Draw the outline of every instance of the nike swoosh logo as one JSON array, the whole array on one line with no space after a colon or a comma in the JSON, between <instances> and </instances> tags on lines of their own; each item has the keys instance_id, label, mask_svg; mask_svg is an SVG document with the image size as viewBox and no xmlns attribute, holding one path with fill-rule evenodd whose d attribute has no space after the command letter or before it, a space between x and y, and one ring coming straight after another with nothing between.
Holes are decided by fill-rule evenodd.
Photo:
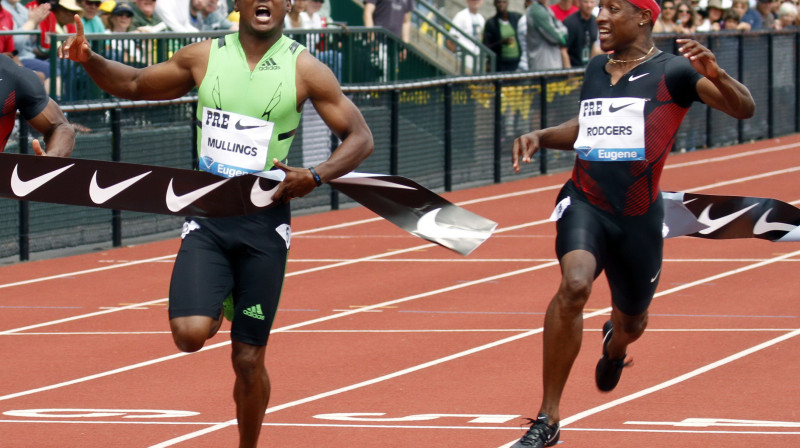
<instances>
[{"instance_id":1,"label":"nike swoosh logo","mask_svg":"<svg viewBox=\"0 0 800 448\"><path fill-rule=\"evenodd\" d=\"M630 103L622 106L617 107L612 104L609 108L609 113L614 113L618 111L634 104L635 103Z\"/></svg>"},{"instance_id":2,"label":"nike swoosh logo","mask_svg":"<svg viewBox=\"0 0 800 448\"><path fill-rule=\"evenodd\" d=\"M273 202L272 196L277 189L279 185L278 184L270 190L263 190L260 186L260 180L256 178L251 190L250 197L251 202L257 207L265 207Z\"/></svg>"},{"instance_id":3,"label":"nike swoosh logo","mask_svg":"<svg viewBox=\"0 0 800 448\"><path fill-rule=\"evenodd\" d=\"M709 227L698 232L702 234L710 234L733 221L759 204L756 203L734 213L715 219L710 219L709 212L713 204L708 205L701 213L697 221Z\"/></svg>"},{"instance_id":4,"label":"nike swoosh logo","mask_svg":"<svg viewBox=\"0 0 800 448\"><path fill-rule=\"evenodd\" d=\"M646 73L634 76L635 75L630 75L628 80L631 82L635 81L649 74L649 73L650 72Z\"/></svg>"},{"instance_id":5,"label":"nike swoosh logo","mask_svg":"<svg viewBox=\"0 0 800 448\"><path fill-rule=\"evenodd\" d=\"M103 204L132 185L152 172L150 171L105 188L101 187L97 184L97 172L96 170L90 182L89 191L90 199L96 204Z\"/></svg>"},{"instance_id":6,"label":"nike swoosh logo","mask_svg":"<svg viewBox=\"0 0 800 448\"><path fill-rule=\"evenodd\" d=\"M166 204L169 210L173 212L178 212L198 199L222 185L231 179L227 178L215 183L183 195L176 195L173 188L173 179L170 180L166 194Z\"/></svg>"},{"instance_id":7,"label":"nike swoosh logo","mask_svg":"<svg viewBox=\"0 0 800 448\"><path fill-rule=\"evenodd\" d=\"M450 240L461 239L478 239L485 240L492 234L490 232L480 231L447 226L442 226L436 222L436 217L442 209L438 208L426 213L420 217L417 223L417 229L414 233L428 239L435 240L446 239Z\"/></svg>"},{"instance_id":8,"label":"nike swoosh logo","mask_svg":"<svg viewBox=\"0 0 800 448\"><path fill-rule=\"evenodd\" d=\"M756 236L767 232L774 231L786 231L788 232L794 230L797 226L790 224L783 223L777 222L768 222L767 218L772 209L772 207L760 216L754 227L753 232Z\"/></svg>"},{"instance_id":9,"label":"nike swoosh logo","mask_svg":"<svg viewBox=\"0 0 800 448\"><path fill-rule=\"evenodd\" d=\"M26 196L74 165L72 164L39 176L26 181L20 180L18 173L18 163L13 170L10 182L12 192L19 197L23 197Z\"/></svg>"},{"instance_id":10,"label":"nike swoosh logo","mask_svg":"<svg viewBox=\"0 0 800 448\"><path fill-rule=\"evenodd\" d=\"M266 126L266 124L252 125L245 125L241 124L241 120L238 120L235 124L235 129L238 130L246 130L253 129Z\"/></svg>"},{"instance_id":11,"label":"nike swoosh logo","mask_svg":"<svg viewBox=\"0 0 800 448\"><path fill-rule=\"evenodd\" d=\"M661 268L657 271L657 272L655 276L650 279L650 283L654 283L657 278L658 278L660 274Z\"/></svg>"}]
</instances>

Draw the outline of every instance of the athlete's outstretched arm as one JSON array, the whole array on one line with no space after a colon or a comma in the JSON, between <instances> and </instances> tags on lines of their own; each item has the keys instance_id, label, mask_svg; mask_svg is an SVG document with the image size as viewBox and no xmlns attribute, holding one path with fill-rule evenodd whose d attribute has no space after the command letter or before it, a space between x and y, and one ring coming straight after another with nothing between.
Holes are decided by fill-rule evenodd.
<instances>
[{"instance_id":1,"label":"athlete's outstretched arm","mask_svg":"<svg viewBox=\"0 0 800 448\"><path fill-rule=\"evenodd\" d=\"M344 95L339 84L331 70L307 51L303 51L298 57L296 74L297 96L298 107L308 98L321 117L330 129L342 142L332 154L329 159L315 167L321 181L325 182L339 177L353 170L373 152L373 140L371 132L358 108ZM288 167L277 161L272 162L286 173L286 178L273 196L274 200L285 200L295 197L303 197L317 186L309 169Z\"/></svg>"},{"instance_id":2,"label":"athlete's outstretched arm","mask_svg":"<svg viewBox=\"0 0 800 448\"><path fill-rule=\"evenodd\" d=\"M532 157L541 147L564 150L573 150L573 146L578 136L579 128L579 122L577 117L556 126L534 131L519 137L513 142L512 155L512 166L516 174L520 171L520 163L530 163Z\"/></svg>"},{"instance_id":3,"label":"athlete's outstretched arm","mask_svg":"<svg viewBox=\"0 0 800 448\"><path fill-rule=\"evenodd\" d=\"M696 88L699 96L707 105L724 112L738 119L746 119L753 116L755 109L755 103L747 87L733 78L719 66L713 53L708 49L696 41L688 39L678 39L677 42L680 46L679 51L687 58L698 73L704 76L698 83Z\"/></svg>"},{"instance_id":4,"label":"athlete's outstretched arm","mask_svg":"<svg viewBox=\"0 0 800 448\"><path fill-rule=\"evenodd\" d=\"M62 111L54 100L50 99L47 106L38 115L27 121L30 125L44 136L47 151L46 155L62 157L69 157L73 150L75 139L75 133L74 128L70 125ZM41 148L38 140L33 140L33 146L34 152L38 155L45 155Z\"/></svg>"},{"instance_id":5,"label":"athlete's outstretched arm","mask_svg":"<svg viewBox=\"0 0 800 448\"><path fill-rule=\"evenodd\" d=\"M103 90L117 97L135 100L157 100L179 98L196 86L194 72L204 73L207 66L208 41L188 45L178 50L172 58L165 62L139 69L115 61L111 61L92 51L85 37L82 21L79 16L75 14L76 35L69 37L58 49L59 58L72 60L80 63L95 83Z\"/></svg>"}]
</instances>

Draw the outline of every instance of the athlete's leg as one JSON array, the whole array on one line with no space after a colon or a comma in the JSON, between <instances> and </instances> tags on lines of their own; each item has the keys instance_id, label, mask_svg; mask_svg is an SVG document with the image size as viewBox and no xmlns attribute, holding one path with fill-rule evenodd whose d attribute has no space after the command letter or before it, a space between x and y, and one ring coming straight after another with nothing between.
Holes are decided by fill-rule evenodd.
<instances>
[{"instance_id":1,"label":"athlete's leg","mask_svg":"<svg viewBox=\"0 0 800 448\"><path fill-rule=\"evenodd\" d=\"M170 326L174 342L177 348L184 352L194 352L202 348L206 340L212 338L220 328L223 318L221 313L217 320L206 316L194 316L178 317L170 319Z\"/></svg>"},{"instance_id":2,"label":"athlete's leg","mask_svg":"<svg viewBox=\"0 0 800 448\"><path fill-rule=\"evenodd\" d=\"M540 412L548 415L552 423L560 420L559 402L572 366L581 346L583 327L583 309L590 295L597 270L597 261L592 253L582 250L574 250L564 255L561 259L562 279L558 291L549 304L545 317L543 340L544 347L543 358L543 397Z\"/></svg>"},{"instance_id":3,"label":"athlete's leg","mask_svg":"<svg viewBox=\"0 0 800 448\"><path fill-rule=\"evenodd\" d=\"M232 361L235 374L234 399L236 403L238 426L240 438L239 448L252 448L256 447L270 395L270 383L265 364L265 346L256 346L233 340L232 345Z\"/></svg>"},{"instance_id":4,"label":"athlete's leg","mask_svg":"<svg viewBox=\"0 0 800 448\"><path fill-rule=\"evenodd\" d=\"M635 316L628 315L619 310L616 305L612 304L611 320L613 325L613 331L609 339L606 344L606 351L609 359L620 359L626 356L627 346L640 338L645 331L648 321L648 312L646 311L639 315Z\"/></svg>"}]
</instances>

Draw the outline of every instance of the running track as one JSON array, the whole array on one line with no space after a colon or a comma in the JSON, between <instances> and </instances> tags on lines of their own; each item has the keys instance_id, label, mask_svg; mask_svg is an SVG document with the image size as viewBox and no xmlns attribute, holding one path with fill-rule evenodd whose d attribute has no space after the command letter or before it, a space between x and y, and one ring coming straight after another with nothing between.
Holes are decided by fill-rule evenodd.
<instances>
[{"instance_id":1,"label":"running track","mask_svg":"<svg viewBox=\"0 0 800 448\"><path fill-rule=\"evenodd\" d=\"M496 234L467 258L410 236L361 208L296 218L286 286L267 354L273 389L260 446L347 448L425 447L496 448L506 446L524 433L524 417L535 416L540 398L542 312L557 286L560 272L553 258L554 225L547 221L557 192L569 172L446 194L449 199L500 224ZM59 259L14 264L0 268L0 358L0 447L216 447L236 445L227 323L201 353L177 354L168 332L165 297L178 238L166 241ZM634 360L615 392L602 394L593 387L593 369L600 352L600 329L609 311L609 291L601 277L586 310L584 345L563 398L562 447L707 447L800 446L800 360L800 308L797 278L800 244L749 240L721 241L681 238L666 242L664 267L647 334L628 351ZM772 197L799 204L800 135L740 146L672 155L662 180L664 190Z\"/></svg>"}]
</instances>

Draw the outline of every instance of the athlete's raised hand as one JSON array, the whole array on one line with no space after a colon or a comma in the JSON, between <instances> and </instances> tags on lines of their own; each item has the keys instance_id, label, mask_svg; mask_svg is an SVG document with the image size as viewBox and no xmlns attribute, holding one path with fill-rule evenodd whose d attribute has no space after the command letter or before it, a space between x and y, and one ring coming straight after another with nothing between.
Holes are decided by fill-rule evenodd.
<instances>
[{"instance_id":1,"label":"athlete's raised hand","mask_svg":"<svg viewBox=\"0 0 800 448\"><path fill-rule=\"evenodd\" d=\"M512 152L512 166L515 173L519 173L521 167L519 163L530 163L533 155L539 150L540 146L538 132L534 131L523 135L514 140Z\"/></svg>"},{"instance_id":2,"label":"athlete's raised hand","mask_svg":"<svg viewBox=\"0 0 800 448\"><path fill-rule=\"evenodd\" d=\"M711 79L716 79L719 75L719 67L717 63L715 55L707 48L695 40L687 39L677 39L676 42L680 45L679 52L690 61L691 64L699 74Z\"/></svg>"},{"instance_id":3,"label":"athlete's raised hand","mask_svg":"<svg viewBox=\"0 0 800 448\"><path fill-rule=\"evenodd\" d=\"M77 33L73 36L68 37L64 43L58 48L58 56L62 59L69 59L78 62L86 62L91 54L91 49L85 37L83 24L79 15L75 14L74 18L77 30Z\"/></svg>"},{"instance_id":4,"label":"athlete's raised hand","mask_svg":"<svg viewBox=\"0 0 800 448\"><path fill-rule=\"evenodd\" d=\"M298 197L303 197L312 191L316 188L316 183L310 170L306 168L299 168L286 165L276 159L273 159L274 166L285 173L285 179L279 184L278 188L272 197L273 201L287 203L291 200Z\"/></svg>"},{"instance_id":5,"label":"athlete's raised hand","mask_svg":"<svg viewBox=\"0 0 800 448\"><path fill-rule=\"evenodd\" d=\"M32 147L35 154L35 155L40 156L46 156L46 154L42 148L40 143L38 139L34 139L32 142Z\"/></svg>"}]
</instances>

